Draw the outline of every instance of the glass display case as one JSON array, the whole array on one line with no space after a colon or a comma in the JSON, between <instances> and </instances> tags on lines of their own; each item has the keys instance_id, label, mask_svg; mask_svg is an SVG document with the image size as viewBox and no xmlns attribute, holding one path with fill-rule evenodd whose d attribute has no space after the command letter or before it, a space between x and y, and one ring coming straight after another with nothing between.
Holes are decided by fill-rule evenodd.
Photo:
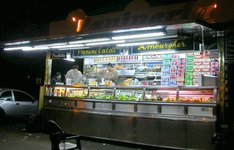
<instances>
[{"instance_id":1,"label":"glass display case","mask_svg":"<svg viewBox=\"0 0 234 150\"><path fill-rule=\"evenodd\" d=\"M166 102L189 103L216 103L217 99L217 86L174 86L170 87L162 86L122 86L124 87L118 86L111 86L113 87L106 86L102 86L96 87L92 86L82 87L66 86L68 85L60 86L47 86L46 89L45 96L61 97L65 97L83 99L109 100L122 101L139 101L150 102Z\"/></svg>"},{"instance_id":2,"label":"glass display case","mask_svg":"<svg viewBox=\"0 0 234 150\"><path fill-rule=\"evenodd\" d=\"M115 92L113 88L109 87L90 87L89 92L89 98L92 99L107 100L113 100L114 98L114 94Z\"/></svg>"},{"instance_id":3,"label":"glass display case","mask_svg":"<svg viewBox=\"0 0 234 150\"><path fill-rule=\"evenodd\" d=\"M180 87L178 96L179 94L178 100L179 102L188 103L190 102L195 103L216 103L216 95L217 91L215 87L213 86L208 86L202 87L203 86L199 87Z\"/></svg>"},{"instance_id":4,"label":"glass display case","mask_svg":"<svg viewBox=\"0 0 234 150\"><path fill-rule=\"evenodd\" d=\"M57 85L51 86L53 85L47 85L45 90L46 90L45 92L45 96L62 97L80 98L87 98L88 96L89 91L87 87L79 87L68 85Z\"/></svg>"},{"instance_id":5,"label":"glass display case","mask_svg":"<svg viewBox=\"0 0 234 150\"><path fill-rule=\"evenodd\" d=\"M124 101L142 101L143 99L144 92L142 87L117 87L115 91L115 100Z\"/></svg>"},{"instance_id":6,"label":"glass display case","mask_svg":"<svg viewBox=\"0 0 234 150\"><path fill-rule=\"evenodd\" d=\"M217 93L218 88L215 86L172 86L170 87L164 86L98 86L76 87L72 86L47 86L45 94L45 101L44 103L45 107L61 108L69 108L83 110L98 113L102 112L121 113L125 115L132 113L136 115L148 115L170 117L175 117L182 116L188 118L189 116L202 117L208 117L215 118L215 112L217 101Z\"/></svg>"},{"instance_id":7,"label":"glass display case","mask_svg":"<svg viewBox=\"0 0 234 150\"><path fill-rule=\"evenodd\" d=\"M145 94L144 101L148 101L163 102L161 101L168 102L175 102L177 101L178 87L163 87L165 86L159 87L152 87L154 86L150 87L148 86L145 91Z\"/></svg>"},{"instance_id":8,"label":"glass display case","mask_svg":"<svg viewBox=\"0 0 234 150\"><path fill-rule=\"evenodd\" d=\"M84 99L82 98L87 98L88 96L88 91L89 93L88 88L84 87L77 88L71 87L67 87L66 90L66 97L79 98Z\"/></svg>"}]
</instances>

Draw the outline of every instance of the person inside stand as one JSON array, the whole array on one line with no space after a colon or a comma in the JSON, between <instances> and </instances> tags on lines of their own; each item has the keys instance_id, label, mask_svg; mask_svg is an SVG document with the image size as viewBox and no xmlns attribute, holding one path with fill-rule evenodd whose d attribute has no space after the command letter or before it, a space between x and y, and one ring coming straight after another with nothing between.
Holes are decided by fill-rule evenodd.
<instances>
[{"instance_id":1,"label":"person inside stand","mask_svg":"<svg viewBox=\"0 0 234 150\"><path fill-rule=\"evenodd\" d=\"M61 73L57 72L56 73L53 77L52 76L51 83L52 85L61 84L63 84L61 77Z\"/></svg>"},{"instance_id":2,"label":"person inside stand","mask_svg":"<svg viewBox=\"0 0 234 150\"><path fill-rule=\"evenodd\" d=\"M83 74L82 74L80 70L79 72L79 66L77 65L75 65L71 68L73 69L71 69L67 72L65 76L66 82L66 84L72 84L70 85L79 84L83 84Z\"/></svg>"},{"instance_id":3,"label":"person inside stand","mask_svg":"<svg viewBox=\"0 0 234 150\"><path fill-rule=\"evenodd\" d=\"M135 75L132 77L130 84L129 82L129 85L135 86L142 85L142 83L137 79Z\"/></svg>"},{"instance_id":4,"label":"person inside stand","mask_svg":"<svg viewBox=\"0 0 234 150\"><path fill-rule=\"evenodd\" d=\"M113 82L115 86L117 84L118 78L118 73L111 63L108 63L107 66L108 67L104 69L99 72L100 79L101 78L105 79L103 80L108 80Z\"/></svg>"}]
</instances>

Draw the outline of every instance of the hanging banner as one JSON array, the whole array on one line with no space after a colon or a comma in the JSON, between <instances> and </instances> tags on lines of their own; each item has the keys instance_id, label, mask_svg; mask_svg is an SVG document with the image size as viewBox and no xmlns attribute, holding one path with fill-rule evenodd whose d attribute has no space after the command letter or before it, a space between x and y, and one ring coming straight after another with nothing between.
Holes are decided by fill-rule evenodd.
<instances>
[{"instance_id":1,"label":"hanging banner","mask_svg":"<svg viewBox=\"0 0 234 150\"><path fill-rule=\"evenodd\" d=\"M177 51L188 50L192 50L193 48L193 44L192 40L181 40L173 39L175 40L157 41L159 42L155 44L143 45L135 46L133 47L133 51L131 52L136 53L153 52L164 50L164 51L166 50L170 51L171 50Z\"/></svg>"},{"instance_id":2,"label":"hanging banner","mask_svg":"<svg viewBox=\"0 0 234 150\"><path fill-rule=\"evenodd\" d=\"M73 58L74 56L74 58L77 57L84 56L88 56L103 55L109 55L118 54L122 51L120 50L119 50L113 47L98 47L100 48L84 49L74 50Z\"/></svg>"}]
</instances>

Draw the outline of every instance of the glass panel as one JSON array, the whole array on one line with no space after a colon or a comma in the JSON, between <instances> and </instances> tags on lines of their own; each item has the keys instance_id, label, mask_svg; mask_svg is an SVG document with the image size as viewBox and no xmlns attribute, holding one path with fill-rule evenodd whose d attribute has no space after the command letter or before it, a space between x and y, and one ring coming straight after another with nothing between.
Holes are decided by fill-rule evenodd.
<instances>
[{"instance_id":1,"label":"glass panel","mask_svg":"<svg viewBox=\"0 0 234 150\"><path fill-rule=\"evenodd\" d=\"M11 91L6 91L2 93L0 97L0 100L12 100L12 95Z\"/></svg>"},{"instance_id":2,"label":"glass panel","mask_svg":"<svg viewBox=\"0 0 234 150\"><path fill-rule=\"evenodd\" d=\"M14 91L15 102L16 101L30 101L30 102L34 101L34 99L28 95L24 93L18 91Z\"/></svg>"},{"instance_id":3,"label":"glass panel","mask_svg":"<svg viewBox=\"0 0 234 150\"><path fill-rule=\"evenodd\" d=\"M53 96L64 97L65 95L65 87L54 87L53 94Z\"/></svg>"},{"instance_id":4,"label":"glass panel","mask_svg":"<svg viewBox=\"0 0 234 150\"><path fill-rule=\"evenodd\" d=\"M143 100L148 101L158 101L171 102L175 102L177 101L176 96L176 89L168 89L161 88L157 89L147 90L145 93L145 99Z\"/></svg>"},{"instance_id":5,"label":"glass panel","mask_svg":"<svg viewBox=\"0 0 234 150\"><path fill-rule=\"evenodd\" d=\"M88 96L88 89L86 88L67 88L67 92L66 90L67 97L82 98L87 98Z\"/></svg>"},{"instance_id":6,"label":"glass panel","mask_svg":"<svg viewBox=\"0 0 234 150\"><path fill-rule=\"evenodd\" d=\"M90 89L90 94L89 98L96 99L111 100L113 100L114 96L114 89Z\"/></svg>"},{"instance_id":7,"label":"glass panel","mask_svg":"<svg viewBox=\"0 0 234 150\"><path fill-rule=\"evenodd\" d=\"M179 92L179 101L181 102L185 102L202 103L215 103L214 92L214 90L212 89L192 89L188 88L190 89L181 89Z\"/></svg>"},{"instance_id":8,"label":"glass panel","mask_svg":"<svg viewBox=\"0 0 234 150\"><path fill-rule=\"evenodd\" d=\"M117 100L132 101L141 101L143 98L143 90L139 90L133 89L132 90L126 89L117 89L116 91L116 95L115 99Z\"/></svg>"}]
</instances>

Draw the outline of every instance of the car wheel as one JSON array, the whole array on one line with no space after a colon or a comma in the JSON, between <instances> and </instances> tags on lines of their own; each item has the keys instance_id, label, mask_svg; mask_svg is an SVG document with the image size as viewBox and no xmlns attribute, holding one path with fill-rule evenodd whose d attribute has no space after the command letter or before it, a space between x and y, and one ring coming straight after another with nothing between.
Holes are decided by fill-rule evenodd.
<instances>
[{"instance_id":1,"label":"car wheel","mask_svg":"<svg viewBox=\"0 0 234 150\"><path fill-rule=\"evenodd\" d=\"M3 124L5 122L6 118L4 110L0 109L0 124Z\"/></svg>"}]
</instances>

